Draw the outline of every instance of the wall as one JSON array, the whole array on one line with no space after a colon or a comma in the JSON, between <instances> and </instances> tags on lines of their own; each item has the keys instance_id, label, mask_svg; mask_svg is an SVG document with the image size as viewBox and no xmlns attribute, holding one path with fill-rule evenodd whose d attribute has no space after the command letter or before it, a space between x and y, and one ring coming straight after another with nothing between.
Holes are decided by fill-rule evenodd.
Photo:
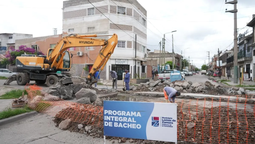
<instances>
[{"instance_id":1,"label":"wall","mask_svg":"<svg viewBox=\"0 0 255 144\"><path fill-rule=\"evenodd\" d=\"M39 47L39 51L40 51L46 55L47 51L50 47L50 44L57 44L57 42L58 42L62 39L62 35L56 35L52 36L39 37L23 39L16 40L15 47L15 49L17 49L22 45L26 45L27 47L31 47L31 45L37 45Z\"/></svg>"}]
</instances>

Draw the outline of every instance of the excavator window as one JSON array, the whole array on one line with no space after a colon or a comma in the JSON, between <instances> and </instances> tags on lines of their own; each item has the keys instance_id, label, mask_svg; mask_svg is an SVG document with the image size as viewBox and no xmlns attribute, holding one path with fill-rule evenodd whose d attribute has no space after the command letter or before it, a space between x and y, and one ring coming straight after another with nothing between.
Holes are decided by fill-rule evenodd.
<instances>
[{"instance_id":1,"label":"excavator window","mask_svg":"<svg viewBox=\"0 0 255 144\"><path fill-rule=\"evenodd\" d=\"M65 54L63 58L63 68L70 68L70 55L68 51L67 51L63 54Z\"/></svg>"}]
</instances>

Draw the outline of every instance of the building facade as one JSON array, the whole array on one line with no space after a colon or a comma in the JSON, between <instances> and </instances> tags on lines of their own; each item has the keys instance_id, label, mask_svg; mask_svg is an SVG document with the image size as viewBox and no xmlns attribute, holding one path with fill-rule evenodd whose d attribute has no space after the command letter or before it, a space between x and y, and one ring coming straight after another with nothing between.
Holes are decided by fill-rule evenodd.
<instances>
[{"instance_id":1,"label":"building facade","mask_svg":"<svg viewBox=\"0 0 255 144\"><path fill-rule=\"evenodd\" d=\"M111 57L108 61L104 69L101 73L100 78L110 80L110 70L116 70L118 76L118 80L122 80L124 70L128 69L133 79L134 78L145 77L146 75L147 69L144 63L147 51L146 47L147 39L147 11L135 0L130 1L124 0L92 0L88 1L80 0L71 0L63 2L63 32L67 32L69 34L87 34L110 35L114 34L114 33L118 35L118 44L116 47L114 52ZM90 61L82 61L81 64L85 66L93 65L95 59L90 59ZM73 68L79 71L80 65L74 64ZM81 53L85 53L86 48L79 48ZM98 53L99 49L95 49L90 51L91 52ZM100 37L106 39L110 38L110 36Z\"/></svg>"},{"instance_id":2,"label":"building facade","mask_svg":"<svg viewBox=\"0 0 255 144\"><path fill-rule=\"evenodd\" d=\"M4 54L5 52L9 50L9 48L13 46L14 48L16 40L28 38L32 38L33 36L32 34L28 34L12 33L0 33L0 54Z\"/></svg>"}]
</instances>

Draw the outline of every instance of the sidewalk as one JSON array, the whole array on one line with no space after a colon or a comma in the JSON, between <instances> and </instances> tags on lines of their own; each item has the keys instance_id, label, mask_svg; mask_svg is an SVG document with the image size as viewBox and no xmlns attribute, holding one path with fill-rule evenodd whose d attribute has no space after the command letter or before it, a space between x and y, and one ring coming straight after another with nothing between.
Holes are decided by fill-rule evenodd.
<instances>
[{"instance_id":1,"label":"sidewalk","mask_svg":"<svg viewBox=\"0 0 255 144\"><path fill-rule=\"evenodd\" d=\"M234 78L229 78L230 82L225 82L228 83L230 85L235 86L236 85L240 85L240 81L238 78L238 83L234 83ZM255 82L253 81L244 81L243 80L242 85L248 85L246 86L250 85L254 85L255 87ZM221 79L218 77L213 77L214 79L219 80ZM229 80L225 77L221 77L222 81L224 79Z\"/></svg>"}]
</instances>

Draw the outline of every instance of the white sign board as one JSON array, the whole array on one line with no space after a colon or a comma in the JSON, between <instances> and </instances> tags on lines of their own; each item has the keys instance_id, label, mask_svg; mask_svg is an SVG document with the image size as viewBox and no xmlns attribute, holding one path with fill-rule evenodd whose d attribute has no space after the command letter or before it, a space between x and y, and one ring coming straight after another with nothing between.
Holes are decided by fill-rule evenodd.
<instances>
[{"instance_id":1,"label":"white sign board","mask_svg":"<svg viewBox=\"0 0 255 144\"><path fill-rule=\"evenodd\" d=\"M149 140L155 140L162 141L173 142L177 143L177 104L173 103L158 103L136 102L114 101L104 101L104 136L110 136L121 137L142 139Z\"/></svg>"}]
</instances>

